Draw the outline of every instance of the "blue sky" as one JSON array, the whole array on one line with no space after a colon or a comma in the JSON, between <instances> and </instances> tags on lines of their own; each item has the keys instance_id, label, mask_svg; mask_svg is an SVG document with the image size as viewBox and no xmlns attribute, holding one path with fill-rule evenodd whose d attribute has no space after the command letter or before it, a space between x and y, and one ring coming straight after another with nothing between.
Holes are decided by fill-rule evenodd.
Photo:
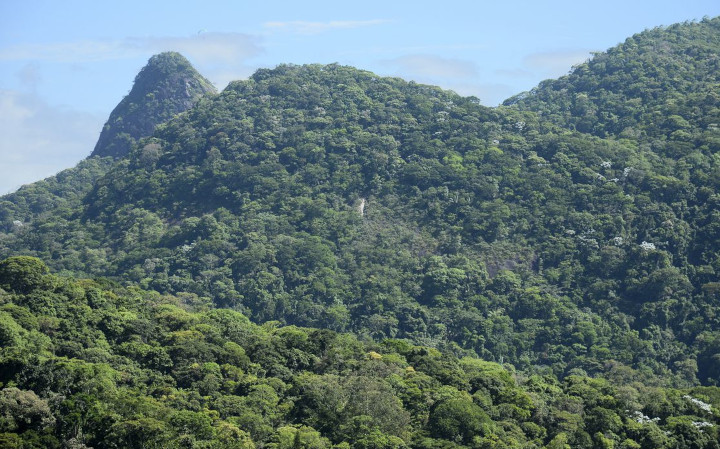
<instances>
[{"instance_id":1,"label":"blue sky","mask_svg":"<svg viewBox=\"0 0 720 449\"><path fill-rule=\"evenodd\" d=\"M154 53L171 50L180 51L221 90L230 80L247 78L256 69L284 63L337 63L451 89L461 94L478 96L485 105L493 106L512 95L532 88L544 79L561 76L596 51L602 51L647 28L720 15L720 3L716 0L655 1L641 0L607 0L603 2L450 0L440 1L256 1L72 1L0 0L0 195L74 165L91 153L105 119L117 103L129 92L136 74Z\"/></svg>"}]
</instances>

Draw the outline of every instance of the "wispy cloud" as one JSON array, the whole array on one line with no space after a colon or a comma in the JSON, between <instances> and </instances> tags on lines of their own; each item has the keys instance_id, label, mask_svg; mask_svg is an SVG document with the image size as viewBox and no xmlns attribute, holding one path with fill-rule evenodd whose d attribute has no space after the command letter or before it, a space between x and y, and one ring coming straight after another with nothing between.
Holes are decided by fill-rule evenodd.
<instances>
[{"instance_id":1,"label":"wispy cloud","mask_svg":"<svg viewBox=\"0 0 720 449\"><path fill-rule=\"evenodd\" d=\"M481 72L475 63L460 59L450 58L429 54L413 54L382 61L383 65L392 69L392 74L410 80L439 86L446 89L450 89L461 95L478 97L485 105L496 105L513 92L511 87L505 84L484 82Z\"/></svg>"},{"instance_id":2,"label":"wispy cloud","mask_svg":"<svg viewBox=\"0 0 720 449\"><path fill-rule=\"evenodd\" d=\"M16 74L18 79L23 86L34 92L42 80L39 64L36 62L29 62L22 67Z\"/></svg>"},{"instance_id":3,"label":"wispy cloud","mask_svg":"<svg viewBox=\"0 0 720 449\"><path fill-rule=\"evenodd\" d=\"M281 31L285 31L297 34L311 35L318 34L332 30L341 29L351 29L386 24L392 21L384 19L374 19L372 20L346 21L331 21L325 22L303 21L276 21L264 23L264 27L272 30Z\"/></svg>"},{"instance_id":4,"label":"wispy cloud","mask_svg":"<svg viewBox=\"0 0 720 449\"><path fill-rule=\"evenodd\" d=\"M123 41L104 40L102 41L84 41L41 43L26 43L6 46L0 49L0 61L37 60L42 61L68 63L122 59L135 56L138 52Z\"/></svg>"},{"instance_id":5,"label":"wispy cloud","mask_svg":"<svg viewBox=\"0 0 720 449\"><path fill-rule=\"evenodd\" d=\"M234 63L259 54L262 48L257 37L241 33L198 33L197 35L184 37L130 37L120 40L79 41L38 44L25 44L11 45L0 49L0 61L19 60L35 60L55 62L72 63L132 58L152 52L172 50L183 52L195 60L206 63Z\"/></svg>"},{"instance_id":6,"label":"wispy cloud","mask_svg":"<svg viewBox=\"0 0 720 449\"><path fill-rule=\"evenodd\" d=\"M146 58L153 54L165 51L178 51L190 59L199 71L221 88L232 80L247 77L255 69L246 62L264 51L260 38L249 34L236 33L203 32L196 35L181 37L174 36L156 37L130 37L120 40L79 41L39 44L20 44L0 48L0 61L31 61L33 65L37 62L53 62L76 64L136 58L141 57ZM29 72L24 75L28 77L33 73Z\"/></svg>"},{"instance_id":7,"label":"wispy cloud","mask_svg":"<svg viewBox=\"0 0 720 449\"><path fill-rule=\"evenodd\" d=\"M187 37L132 38L131 42L136 43L140 48L145 47L155 52L160 51L173 50L178 51L200 64L218 64L237 65L263 52L258 38L249 34L235 33L203 32L195 36Z\"/></svg>"},{"instance_id":8,"label":"wispy cloud","mask_svg":"<svg viewBox=\"0 0 720 449\"><path fill-rule=\"evenodd\" d=\"M428 55L446 53L451 53L487 50L489 46L485 44L470 43L456 44L428 45L406 46L395 46L388 42L380 46L376 45L346 52L349 55L374 55L379 58L401 54L408 55Z\"/></svg>"},{"instance_id":9,"label":"wispy cloud","mask_svg":"<svg viewBox=\"0 0 720 449\"><path fill-rule=\"evenodd\" d=\"M63 169L72 166L91 152L104 120L101 116L49 105L33 94L26 94L10 90L0 90L0 136L0 158L3 162L0 166L0 194L8 193L26 183L33 182L54 174Z\"/></svg>"},{"instance_id":10,"label":"wispy cloud","mask_svg":"<svg viewBox=\"0 0 720 449\"><path fill-rule=\"evenodd\" d=\"M446 58L434 55L407 55L384 61L386 65L394 67L402 74L429 80L450 78L454 79L465 78L470 78L478 76L478 71L476 65L471 62L458 59Z\"/></svg>"},{"instance_id":11,"label":"wispy cloud","mask_svg":"<svg viewBox=\"0 0 720 449\"><path fill-rule=\"evenodd\" d=\"M558 76L566 73L575 65L583 62L591 56L591 50L583 49L571 49L567 50L560 50L536 53L526 56L523 61L524 65L532 70L543 72L546 76Z\"/></svg>"},{"instance_id":12,"label":"wispy cloud","mask_svg":"<svg viewBox=\"0 0 720 449\"><path fill-rule=\"evenodd\" d=\"M494 71L495 74L504 78L517 79L533 79L535 75L532 71L523 68L512 68L508 69L498 69Z\"/></svg>"}]
</instances>

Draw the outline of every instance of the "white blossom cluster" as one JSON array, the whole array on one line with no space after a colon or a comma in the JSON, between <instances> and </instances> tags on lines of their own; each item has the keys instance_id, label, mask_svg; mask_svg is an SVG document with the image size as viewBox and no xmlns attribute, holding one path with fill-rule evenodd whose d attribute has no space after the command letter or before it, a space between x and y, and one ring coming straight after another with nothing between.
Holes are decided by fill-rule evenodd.
<instances>
[{"instance_id":1,"label":"white blossom cluster","mask_svg":"<svg viewBox=\"0 0 720 449\"><path fill-rule=\"evenodd\" d=\"M655 250L656 248L655 244L650 242L643 241L640 245L640 246L644 251L648 251Z\"/></svg>"},{"instance_id":2,"label":"white blossom cluster","mask_svg":"<svg viewBox=\"0 0 720 449\"><path fill-rule=\"evenodd\" d=\"M613 241L614 245L619 246L623 245L624 241L623 237L619 236L617 236L613 238Z\"/></svg>"},{"instance_id":3,"label":"white blossom cluster","mask_svg":"<svg viewBox=\"0 0 720 449\"><path fill-rule=\"evenodd\" d=\"M683 398L688 400L701 409L709 413L712 413L712 409L711 405L700 400L692 397L688 395L684 395Z\"/></svg>"},{"instance_id":4,"label":"white blossom cluster","mask_svg":"<svg viewBox=\"0 0 720 449\"><path fill-rule=\"evenodd\" d=\"M627 177L633 169L634 168L629 167L625 167L623 171L623 177Z\"/></svg>"},{"instance_id":5,"label":"white blossom cluster","mask_svg":"<svg viewBox=\"0 0 720 449\"><path fill-rule=\"evenodd\" d=\"M702 421L693 421L692 423L696 428L701 429L707 427L714 427L714 424L708 422Z\"/></svg>"},{"instance_id":6,"label":"white blossom cluster","mask_svg":"<svg viewBox=\"0 0 720 449\"><path fill-rule=\"evenodd\" d=\"M596 239L587 237L584 235L580 235L578 238L579 242L584 246L597 249L599 246Z\"/></svg>"},{"instance_id":7,"label":"white blossom cluster","mask_svg":"<svg viewBox=\"0 0 720 449\"><path fill-rule=\"evenodd\" d=\"M612 167L612 163L609 161L604 161L599 165L604 168L608 168L608 169Z\"/></svg>"},{"instance_id":8,"label":"white blossom cluster","mask_svg":"<svg viewBox=\"0 0 720 449\"><path fill-rule=\"evenodd\" d=\"M161 262L162 261L158 258L149 258L144 260L143 267L146 271L150 272L154 271L157 266L157 264Z\"/></svg>"},{"instance_id":9,"label":"white blossom cluster","mask_svg":"<svg viewBox=\"0 0 720 449\"><path fill-rule=\"evenodd\" d=\"M19 220L14 220L13 222L13 226L17 227L21 227L25 225Z\"/></svg>"},{"instance_id":10,"label":"white blossom cluster","mask_svg":"<svg viewBox=\"0 0 720 449\"><path fill-rule=\"evenodd\" d=\"M635 411L634 413L633 411L633 419L637 422L641 424L655 423L659 422L660 418L656 417L655 418L651 418L648 416L639 411Z\"/></svg>"}]
</instances>

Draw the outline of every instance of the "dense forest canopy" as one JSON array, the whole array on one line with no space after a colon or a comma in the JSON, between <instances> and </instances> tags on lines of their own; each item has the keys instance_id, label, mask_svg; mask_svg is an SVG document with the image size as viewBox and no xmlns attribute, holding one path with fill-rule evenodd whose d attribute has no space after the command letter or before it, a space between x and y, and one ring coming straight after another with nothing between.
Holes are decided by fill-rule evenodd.
<instances>
[{"instance_id":1,"label":"dense forest canopy","mask_svg":"<svg viewBox=\"0 0 720 449\"><path fill-rule=\"evenodd\" d=\"M39 259L21 256L0 261L0 412L0 446L10 448L289 448L541 448L583 448L612 447L635 448L717 447L720 418L720 389L716 387L663 388L613 377L605 379L572 374L561 381L549 374L524 375L506 366L390 338L378 344L329 330L284 326L272 321L258 326L237 311L215 307L195 294L165 295L107 281L83 280L53 276Z\"/></svg>"},{"instance_id":2,"label":"dense forest canopy","mask_svg":"<svg viewBox=\"0 0 720 449\"><path fill-rule=\"evenodd\" d=\"M603 53L597 53L590 61L575 67L570 74L557 80L548 80L531 91L509 99L504 103L521 109L537 111L541 116L565 127L596 135L635 139L652 144L657 152L678 152L670 156L678 156L693 146L718 145L716 132L720 122L720 110L718 106L718 86L720 82L720 61L717 56L720 43L720 22L718 18L697 23L677 24L667 28L652 29L628 38L625 42Z\"/></svg>"},{"instance_id":3,"label":"dense forest canopy","mask_svg":"<svg viewBox=\"0 0 720 449\"><path fill-rule=\"evenodd\" d=\"M445 90L338 65L282 65L232 83L219 94L208 90L168 121L167 109L147 109L156 119L151 130L132 137L127 155L105 150L58 176L20 189L0 200L0 256L10 347L26 348L5 354L5 391L14 401L37 401L47 425L33 427L36 436L51 439L71 434L60 426L59 385L41 386L43 374L25 375L28 366L73 362L103 365L127 401L136 395L156 408L133 418L123 406L102 398L102 423L75 440L99 447L120 443L101 439L114 425L156 426L167 441L212 448L222 430L259 447L716 447L717 386L720 383L720 17L641 32L558 79L547 81L493 109ZM139 120L130 113L144 103L129 99L142 79L142 92L171 92L164 105L188 93L161 88L178 79L177 72L195 74L181 55L165 54L151 60L111 118L119 124ZM261 420L224 413L214 400L232 394L246 408L254 385L276 398ZM62 319L53 308L85 301L84 339L56 331ZM88 287L103 292L109 313L143 320L144 329L105 328ZM209 427L198 441L182 443L189 433L168 419L174 412L203 412ZM386 421L347 403L358 387L387 398ZM324 352L329 348L288 344L284 338L313 342L330 337L335 352L343 352L342 364ZM254 352L252 337L291 346L290 353ZM213 321L219 313L243 324L243 338ZM411 388L396 383L410 372L430 377ZM172 346L198 343L193 356L175 357ZM188 378L216 376L214 391ZM236 362L224 347L230 343L250 361ZM7 423L6 432L25 435L30 429ZM163 314L183 314L181 322L168 324ZM148 78L160 61L169 72ZM374 435L384 442L363 443L360 435ZM438 360L418 362L412 354L423 353ZM499 385L476 385L498 375ZM124 352L130 341L146 346ZM96 343L108 354L95 359ZM254 376L258 384L232 376ZM38 316L54 317L51 326Z\"/></svg>"}]
</instances>

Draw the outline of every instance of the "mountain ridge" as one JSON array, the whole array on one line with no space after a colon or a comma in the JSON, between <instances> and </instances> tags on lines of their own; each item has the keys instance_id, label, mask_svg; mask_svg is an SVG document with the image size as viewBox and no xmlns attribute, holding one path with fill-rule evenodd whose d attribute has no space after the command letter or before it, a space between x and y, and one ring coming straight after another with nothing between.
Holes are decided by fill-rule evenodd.
<instances>
[{"instance_id":1,"label":"mountain ridge","mask_svg":"<svg viewBox=\"0 0 720 449\"><path fill-rule=\"evenodd\" d=\"M535 111L557 124L601 137L614 136L632 139L661 139L681 143L691 141L713 124L717 127L720 120L718 109L717 87L720 83L720 66L718 50L720 43L720 17L647 30L604 52L598 53L587 62L575 66L572 72L556 80L546 80L533 90L515 96L505 101L504 105ZM701 130L690 131L691 123L698 125ZM662 117L662 108L668 112L666 118ZM682 117L676 113L681 110L687 115Z\"/></svg>"},{"instance_id":2,"label":"mountain ridge","mask_svg":"<svg viewBox=\"0 0 720 449\"><path fill-rule=\"evenodd\" d=\"M720 389L720 151L713 126L720 86L714 84L713 54L720 53L720 18L643 32L594 59L566 77L543 83L530 95L491 109L448 91L339 65L281 65L233 83L129 142L129 152L118 157L92 157L54 178L25 187L0 201L0 443L13 447L195 447L385 449L541 448L718 449ZM645 80L626 87L627 77Z\"/></svg>"},{"instance_id":3,"label":"mountain ridge","mask_svg":"<svg viewBox=\"0 0 720 449\"><path fill-rule=\"evenodd\" d=\"M256 320L353 331L368 338L398 338L470 352L492 360L506 360L527 371L548 368L561 377L578 370L600 375L620 365L676 383L713 382L720 367L713 357L718 351L714 325L717 233L711 220L717 199L713 146L700 146L680 157L625 138L603 138L565 129L564 122L547 120L538 112L511 105L493 109L440 89L332 64L299 66L285 65L259 71L247 81L237 81L156 129L154 136L142 139L94 183L80 204L58 219L47 215L20 229L12 227L12 213L5 213L1 256L23 253L39 256L59 271L94 276L114 276L166 293L188 292L212 298L216 306L237 308ZM667 341L667 347L653 347L659 338ZM362 217L355 205L366 200ZM661 31L672 36L684 27Z\"/></svg>"}]
</instances>

